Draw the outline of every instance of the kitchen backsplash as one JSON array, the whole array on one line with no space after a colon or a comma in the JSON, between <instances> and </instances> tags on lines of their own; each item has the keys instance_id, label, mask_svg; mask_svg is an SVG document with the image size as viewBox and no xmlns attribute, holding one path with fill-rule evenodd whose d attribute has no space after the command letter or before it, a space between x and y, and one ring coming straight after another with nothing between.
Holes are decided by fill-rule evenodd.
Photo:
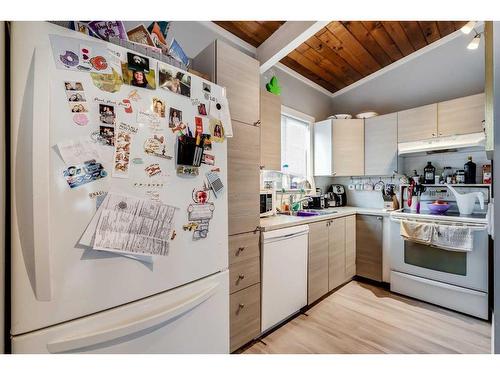
<instances>
[{"instance_id":1,"label":"kitchen backsplash","mask_svg":"<svg viewBox=\"0 0 500 375\"><path fill-rule=\"evenodd\" d=\"M449 166L455 171L458 169L464 169L464 165L467 161L468 156L472 156L472 160L476 165L476 183L482 183L482 168L484 164L491 164L491 161L487 159L485 151L476 151L472 152L454 152L417 156L406 157L402 159L404 173L408 175L413 175L413 170L417 170L420 175L423 174L423 170L429 160L436 169L436 174L442 174L444 167Z\"/></svg>"},{"instance_id":2,"label":"kitchen backsplash","mask_svg":"<svg viewBox=\"0 0 500 375\"><path fill-rule=\"evenodd\" d=\"M436 174L441 174L445 166L451 166L453 170L462 169L467 161L467 157L472 156L473 163L476 163L476 183L482 183L482 168L484 164L491 164L491 160L488 160L484 151L476 151L472 152L455 152L417 156L408 156L401 159L402 165L402 171L407 175L412 175L415 169L419 175L423 175L423 170L429 160L436 169ZM341 184L346 187L347 195L347 204L350 206L355 206L367 208L383 208L383 201L381 193L376 191L349 190L347 185L368 182L376 183L379 179L378 177L352 177L315 177L315 184L317 188L321 188L324 194L331 184ZM399 191L399 174L393 179L386 177L382 177L383 183L395 183L397 186L397 191Z\"/></svg>"}]
</instances>

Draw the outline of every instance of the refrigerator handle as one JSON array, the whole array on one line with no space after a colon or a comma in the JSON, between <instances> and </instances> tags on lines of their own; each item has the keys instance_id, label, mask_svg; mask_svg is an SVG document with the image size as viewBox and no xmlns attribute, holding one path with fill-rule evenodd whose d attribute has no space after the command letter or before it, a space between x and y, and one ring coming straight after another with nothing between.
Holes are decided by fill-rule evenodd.
<instances>
[{"instance_id":1,"label":"refrigerator handle","mask_svg":"<svg viewBox=\"0 0 500 375\"><path fill-rule=\"evenodd\" d=\"M50 142L49 138L50 130L49 69L49 48L36 47L34 54L33 95L32 142L32 182L31 190L32 194L33 224L34 289L37 300L42 301L50 301L52 296L50 257L50 239L49 228L50 218L49 214L50 200L50 178L49 174L50 168Z\"/></svg>"},{"instance_id":2,"label":"refrigerator handle","mask_svg":"<svg viewBox=\"0 0 500 375\"><path fill-rule=\"evenodd\" d=\"M219 287L219 283L213 283L206 288L182 300L174 306L169 305L159 309L153 314L143 317L135 319L127 319L120 324L106 328L102 330L60 340L48 343L47 348L50 353L62 353L85 348L101 344L127 336L153 327L160 324L165 323L193 309L208 299L217 292L217 288Z\"/></svg>"}]
</instances>

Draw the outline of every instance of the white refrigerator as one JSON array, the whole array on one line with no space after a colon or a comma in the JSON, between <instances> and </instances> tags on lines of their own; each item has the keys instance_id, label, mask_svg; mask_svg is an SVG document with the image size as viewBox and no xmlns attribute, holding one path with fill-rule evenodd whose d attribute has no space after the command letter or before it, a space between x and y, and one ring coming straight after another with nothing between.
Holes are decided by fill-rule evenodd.
<instances>
[{"instance_id":1,"label":"white refrigerator","mask_svg":"<svg viewBox=\"0 0 500 375\"><path fill-rule=\"evenodd\" d=\"M45 22L13 22L11 30L11 165L12 249L11 272L11 341L13 353L229 353L229 316L227 198L225 187L215 195L208 187L206 172L216 172L223 186L227 184L226 142L212 142L211 150L212 160L198 167L199 175L179 175L176 170L178 133L169 124L170 107L182 113L182 121L194 132L199 120L201 132L210 134L212 121L221 111L215 108L215 103L222 102L223 89L190 73L190 92L177 93L159 85L158 62L149 56L149 70L156 69L156 89L121 84L118 90L101 91L90 72L62 68L56 64L65 58L69 68L75 55L54 53L51 39L76 44L79 49L108 51L107 62L112 63L112 54L126 61L130 50ZM142 199L155 199L175 207L167 254L138 258L81 245L82 235L96 213L98 197L103 192L112 192ZM107 176L71 189L63 173L69 167L60 154L58 144L79 139L94 141ZM114 104L114 130L121 122L138 128L128 151L127 175L113 175L117 152L100 133L101 122L105 120L99 103ZM80 82L85 98L83 120L70 110L65 82ZM188 210L195 205L194 192L201 189L208 192L208 200L200 203L210 204L211 217L202 223L191 216ZM145 152L145 146L152 133L164 135L167 158ZM197 224L206 226L203 236L195 235ZM164 109L152 108L156 99L163 101ZM151 123L143 119L153 112L157 113ZM132 108L123 105L125 98ZM201 112L199 104L207 104Z\"/></svg>"}]
</instances>

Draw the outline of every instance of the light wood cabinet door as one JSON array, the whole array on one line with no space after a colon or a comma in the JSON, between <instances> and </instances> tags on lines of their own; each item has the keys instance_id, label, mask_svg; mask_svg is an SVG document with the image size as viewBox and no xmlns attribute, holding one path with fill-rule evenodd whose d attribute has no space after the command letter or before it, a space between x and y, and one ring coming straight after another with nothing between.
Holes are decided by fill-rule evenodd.
<instances>
[{"instance_id":1,"label":"light wood cabinet door","mask_svg":"<svg viewBox=\"0 0 500 375\"><path fill-rule=\"evenodd\" d=\"M333 173L337 176L360 176L364 175L364 120L360 119L352 120L332 120L333 156Z\"/></svg>"},{"instance_id":2,"label":"light wood cabinet door","mask_svg":"<svg viewBox=\"0 0 500 375\"><path fill-rule=\"evenodd\" d=\"M356 274L369 279L381 282L382 278L383 234L383 219L381 216L365 215L357 215L356 220Z\"/></svg>"},{"instance_id":3,"label":"light wood cabinet door","mask_svg":"<svg viewBox=\"0 0 500 375\"><path fill-rule=\"evenodd\" d=\"M261 90L260 101L260 109L261 113L260 118L261 122L260 126L261 152L260 151L261 159L261 169L281 171L281 98L278 96L270 93L265 90Z\"/></svg>"},{"instance_id":4,"label":"light wood cabinet door","mask_svg":"<svg viewBox=\"0 0 500 375\"><path fill-rule=\"evenodd\" d=\"M443 136L465 134L483 132L483 122L485 119L485 97L484 92L480 94L474 95L447 101L438 103L438 135Z\"/></svg>"},{"instance_id":5,"label":"light wood cabinet door","mask_svg":"<svg viewBox=\"0 0 500 375\"><path fill-rule=\"evenodd\" d=\"M437 136L437 103L410 109L404 111L398 112L398 142L408 142L429 139Z\"/></svg>"},{"instance_id":6,"label":"light wood cabinet door","mask_svg":"<svg viewBox=\"0 0 500 375\"><path fill-rule=\"evenodd\" d=\"M230 295L230 351L232 352L257 337L260 333L260 283L259 283Z\"/></svg>"},{"instance_id":7,"label":"light wood cabinet door","mask_svg":"<svg viewBox=\"0 0 500 375\"><path fill-rule=\"evenodd\" d=\"M356 274L356 215L352 215L345 218L345 281L352 279Z\"/></svg>"},{"instance_id":8,"label":"light wood cabinet door","mask_svg":"<svg viewBox=\"0 0 500 375\"><path fill-rule=\"evenodd\" d=\"M395 170L396 172L398 167L397 134L397 128L398 122L396 113L389 114L366 119L364 127L365 135L365 175L370 176L377 176L392 175Z\"/></svg>"},{"instance_id":9,"label":"light wood cabinet door","mask_svg":"<svg viewBox=\"0 0 500 375\"><path fill-rule=\"evenodd\" d=\"M333 165L332 134L332 120L326 120L321 122L315 123L313 131L314 135L314 176L332 176L333 170L332 171Z\"/></svg>"},{"instance_id":10,"label":"light wood cabinet door","mask_svg":"<svg viewBox=\"0 0 500 375\"><path fill-rule=\"evenodd\" d=\"M259 62L255 59L223 42L217 40L216 45L216 81L218 85L226 87L228 100L232 119L248 124L252 125L256 124L259 119L260 113L259 107L260 81Z\"/></svg>"},{"instance_id":11,"label":"light wood cabinet door","mask_svg":"<svg viewBox=\"0 0 500 375\"><path fill-rule=\"evenodd\" d=\"M233 132L234 136L228 139L228 229L230 235L254 231L259 224L260 216L260 167L260 128L256 126L252 126L236 121L232 121Z\"/></svg>"},{"instance_id":12,"label":"light wood cabinet door","mask_svg":"<svg viewBox=\"0 0 500 375\"><path fill-rule=\"evenodd\" d=\"M308 261L308 304L313 303L329 291L329 240L329 229L328 225L329 221L323 221L309 224L309 238Z\"/></svg>"},{"instance_id":13,"label":"light wood cabinet door","mask_svg":"<svg viewBox=\"0 0 500 375\"><path fill-rule=\"evenodd\" d=\"M330 291L342 284L345 280L345 266L346 262L345 251L345 225L346 221L345 218L339 218L331 221L329 227L329 289Z\"/></svg>"}]
</instances>

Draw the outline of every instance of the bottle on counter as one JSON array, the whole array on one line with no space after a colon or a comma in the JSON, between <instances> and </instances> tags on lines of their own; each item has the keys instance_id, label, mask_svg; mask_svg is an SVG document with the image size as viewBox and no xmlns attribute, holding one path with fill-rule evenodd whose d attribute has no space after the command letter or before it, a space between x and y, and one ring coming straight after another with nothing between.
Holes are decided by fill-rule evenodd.
<instances>
[{"instance_id":1,"label":"bottle on counter","mask_svg":"<svg viewBox=\"0 0 500 375\"><path fill-rule=\"evenodd\" d=\"M465 179L464 183L467 184L475 184L476 182L476 165L472 160L472 156L468 156L468 162L464 164L464 179Z\"/></svg>"},{"instance_id":2,"label":"bottle on counter","mask_svg":"<svg viewBox=\"0 0 500 375\"><path fill-rule=\"evenodd\" d=\"M427 184L434 184L435 182L435 172L436 170L434 166L433 167L430 161L429 162L428 160L427 165L424 169L424 183Z\"/></svg>"},{"instance_id":3,"label":"bottle on counter","mask_svg":"<svg viewBox=\"0 0 500 375\"><path fill-rule=\"evenodd\" d=\"M486 164L488 165L483 165L482 170L482 177L483 175L482 182L484 184L491 184L492 180L492 173L491 164Z\"/></svg>"}]
</instances>

